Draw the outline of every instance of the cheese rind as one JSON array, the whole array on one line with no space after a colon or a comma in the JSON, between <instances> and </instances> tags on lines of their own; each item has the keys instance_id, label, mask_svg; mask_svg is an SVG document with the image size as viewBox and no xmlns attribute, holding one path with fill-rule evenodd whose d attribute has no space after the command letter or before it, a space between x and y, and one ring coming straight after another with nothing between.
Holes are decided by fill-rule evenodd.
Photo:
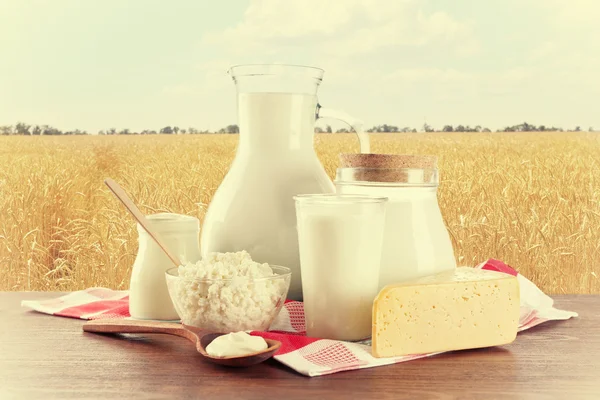
<instances>
[{"instance_id":1,"label":"cheese rind","mask_svg":"<svg viewBox=\"0 0 600 400\"><path fill-rule=\"evenodd\" d=\"M374 357L387 357L448 351L503 345L514 341L517 333L520 309L519 283L516 277L505 273L464 267L415 280L387 286L380 291L373 304L372 353Z\"/></svg>"}]
</instances>

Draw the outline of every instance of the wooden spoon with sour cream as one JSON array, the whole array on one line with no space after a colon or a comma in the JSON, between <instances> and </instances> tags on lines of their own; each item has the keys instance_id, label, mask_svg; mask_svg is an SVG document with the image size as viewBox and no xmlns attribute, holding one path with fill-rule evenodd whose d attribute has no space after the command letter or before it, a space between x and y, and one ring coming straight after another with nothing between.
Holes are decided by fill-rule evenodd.
<instances>
[{"instance_id":1,"label":"wooden spoon with sour cream","mask_svg":"<svg viewBox=\"0 0 600 400\"><path fill-rule=\"evenodd\" d=\"M208 361L218 364L233 367L246 367L260 363L270 358L278 351L281 346L281 342L270 339L265 339L268 346L266 349L256 352L239 356L232 356L218 357L209 355L206 351L206 348L214 339L225 334L210 332L201 329L176 323L134 320L123 320L101 319L86 322L83 326L84 332L111 334L168 334L183 337L195 343L197 352Z\"/></svg>"}]
</instances>

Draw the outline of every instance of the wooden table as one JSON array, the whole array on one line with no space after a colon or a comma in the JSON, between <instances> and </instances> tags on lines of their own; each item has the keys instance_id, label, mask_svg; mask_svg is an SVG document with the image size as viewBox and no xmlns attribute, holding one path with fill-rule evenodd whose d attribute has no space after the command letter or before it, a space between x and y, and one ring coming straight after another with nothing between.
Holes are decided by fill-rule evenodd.
<instances>
[{"instance_id":1,"label":"wooden table","mask_svg":"<svg viewBox=\"0 0 600 400\"><path fill-rule=\"evenodd\" d=\"M197 354L193 346L184 339L161 335L147 335L129 339L85 333L81 329L82 321L45 315L20 308L20 300L56 297L57 293L30 293L0 293L0 399L23 398L66 399L71 398L173 398L224 399L240 398L255 399L392 399L408 398L431 399L477 398L492 399L532 398L549 399L600 399L600 296L580 295L556 296L558 307L579 312L581 317L563 322L549 322L522 333L513 344L503 347L449 353L405 363L311 378L300 375L273 360L251 368L234 370L204 362Z\"/></svg>"}]
</instances>

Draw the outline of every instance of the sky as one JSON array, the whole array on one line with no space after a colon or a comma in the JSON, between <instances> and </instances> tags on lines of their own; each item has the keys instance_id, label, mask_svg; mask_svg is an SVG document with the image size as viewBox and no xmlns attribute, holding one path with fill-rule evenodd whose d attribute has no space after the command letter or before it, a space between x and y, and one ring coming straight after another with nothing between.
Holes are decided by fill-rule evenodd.
<instances>
[{"instance_id":1,"label":"sky","mask_svg":"<svg viewBox=\"0 0 600 400\"><path fill-rule=\"evenodd\" d=\"M0 0L0 126L23 121L32 124L48 124L64 130L83 129L93 133L103 129L157 130L167 125L212 130L237 122L235 86L226 72L231 65L254 63L278 63L316 66L326 70L318 95L321 105L342 110L363 121L367 127L386 123L399 126L421 127L425 122L438 129L447 124L481 125L494 129L522 123L587 129L591 126L600 129L600 1L594 0L329 0L223 0Z\"/></svg>"}]
</instances>

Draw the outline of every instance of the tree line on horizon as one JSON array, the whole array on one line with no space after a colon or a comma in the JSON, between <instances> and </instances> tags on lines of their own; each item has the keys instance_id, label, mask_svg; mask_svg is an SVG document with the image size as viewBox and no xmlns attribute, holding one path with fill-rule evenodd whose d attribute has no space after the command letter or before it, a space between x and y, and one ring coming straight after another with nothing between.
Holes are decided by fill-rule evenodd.
<instances>
[{"instance_id":1,"label":"tree line on horizon","mask_svg":"<svg viewBox=\"0 0 600 400\"><path fill-rule=\"evenodd\" d=\"M137 132L129 129L120 129L112 128L98 131L97 135L139 135L162 134L236 134L240 132L237 124L232 124L213 132L194 128L181 129L177 126L166 126L158 130L145 130ZM492 132L489 128L478 125L474 127L467 125L444 125L442 129L437 130L425 122L420 131L415 128L407 127L401 127L386 124L374 126L365 131L371 133L406 133L429 132ZM0 135L89 135L87 131L78 129L67 131L63 131L48 125L32 125L19 122L15 125L8 125L0 126ZM538 126L525 122L520 124L506 127L495 132L576 132L582 131L580 126L565 130L561 127L541 125ZM328 124L325 128L315 127L315 133L348 133L354 131L343 127L334 131ZM588 132L594 132L594 127L589 127Z\"/></svg>"}]
</instances>

